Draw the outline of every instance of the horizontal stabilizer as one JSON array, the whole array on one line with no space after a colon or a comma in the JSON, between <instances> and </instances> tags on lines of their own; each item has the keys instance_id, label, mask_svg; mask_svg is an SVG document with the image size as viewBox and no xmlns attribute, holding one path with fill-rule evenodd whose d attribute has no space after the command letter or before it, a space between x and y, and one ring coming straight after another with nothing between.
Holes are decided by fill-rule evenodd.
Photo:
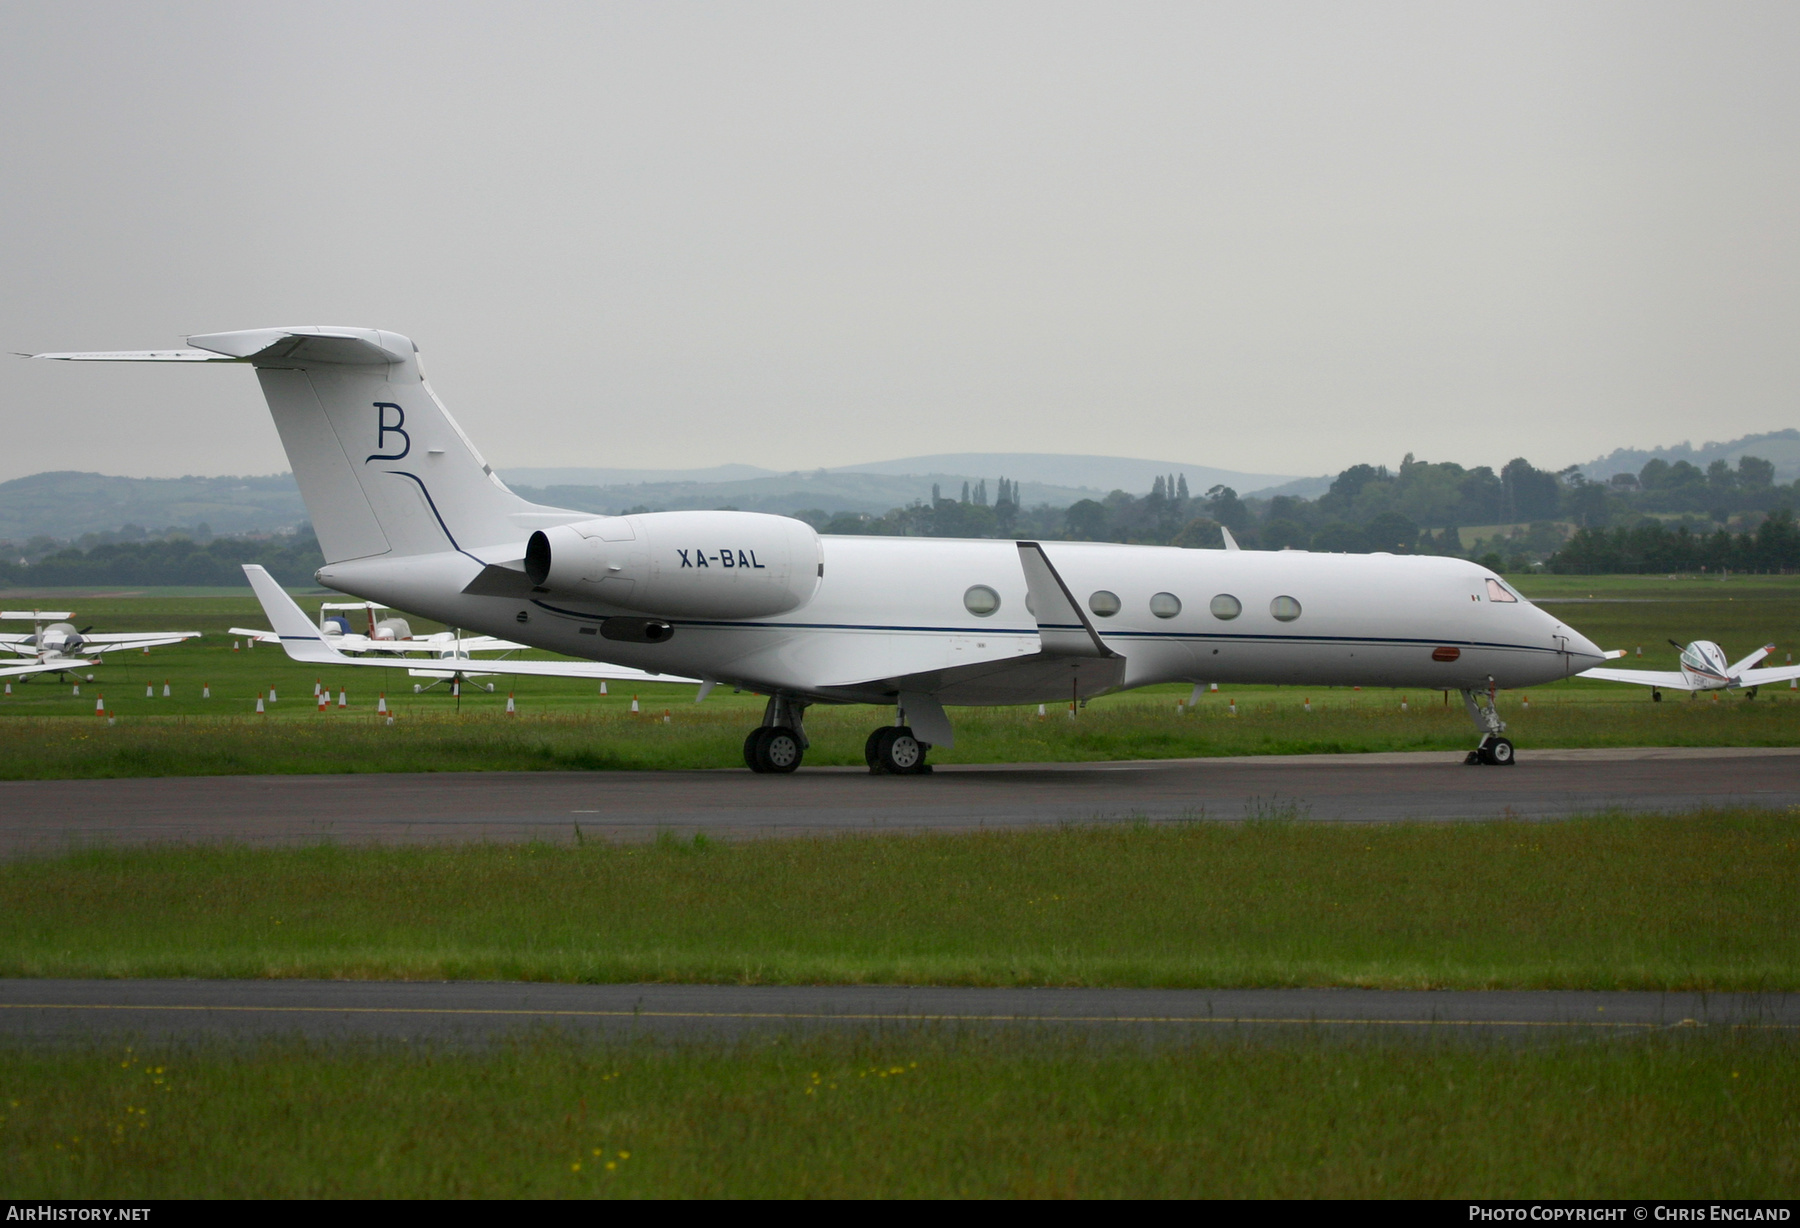
<instances>
[{"instance_id":1,"label":"horizontal stabilizer","mask_svg":"<svg viewBox=\"0 0 1800 1228\"><path fill-rule=\"evenodd\" d=\"M42 662L30 665L0 667L0 678L9 678L48 672L59 672L94 666L99 663L93 660L72 658L58 658L48 662Z\"/></svg>"},{"instance_id":2,"label":"horizontal stabilizer","mask_svg":"<svg viewBox=\"0 0 1800 1228\"><path fill-rule=\"evenodd\" d=\"M83 362L237 362L243 360L201 349L167 349L163 350L41 353L28 356L37 359Z\"/></svg>"},{"instance_id":3,"label":"horizontal stabilizer","mask_svg":"<svg viewBox=\"0 0 1800 1228\"><path fill-rule=\"evenodd\" d=\"M73 612L63 611L0 611L0 620L19 621L64 621L74 617Z\"/></svg>"},{"instance_id":4,"label":"horizontal stabilizer","mask_svg":"<svg viewBox=\"0 0 1800 1228\"><path fill-rule=\"evenodd\" d=\"M1765 658L1774 651L1775 646L1772 642L1761 647L1730 667L1727 672L1734 678L1757 665Z\"/></svg>"}]
</instances>

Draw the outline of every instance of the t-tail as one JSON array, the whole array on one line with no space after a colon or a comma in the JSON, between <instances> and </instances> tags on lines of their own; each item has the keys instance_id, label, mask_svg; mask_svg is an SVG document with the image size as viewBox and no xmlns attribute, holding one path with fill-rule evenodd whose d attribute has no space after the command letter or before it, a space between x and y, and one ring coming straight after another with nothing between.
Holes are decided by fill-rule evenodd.
<instances>
[{"instance_id":1,"label":"t-tail","mask_svg":"<svg viewBox=\"0 0 1800 1228\"><path fill-rule=\"evenodd\" d=\"M457 550L480 562L492 561L541 525L579 517L531 504L505 487L423 378L415 343L401 334L371 329L306 326L194 335L188 349L40 354L37 358L80 361L232 362L254 366L327 564L381 556L400 557Z\"/></svg>"}]
</instances>

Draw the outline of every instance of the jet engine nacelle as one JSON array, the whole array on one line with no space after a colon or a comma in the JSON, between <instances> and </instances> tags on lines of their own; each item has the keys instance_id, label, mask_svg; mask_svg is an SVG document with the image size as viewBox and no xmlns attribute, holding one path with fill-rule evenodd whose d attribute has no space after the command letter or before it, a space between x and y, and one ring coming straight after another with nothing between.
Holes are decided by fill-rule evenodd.
<instances>
[{"instance_id":1,"label":"jet engine nacelle","mask_svg":"<svg viewBox=\"0 0 1800 1228\"><path fill-rule=\"evenodd\" d=\"M804 522L783 516L731 511L676 511L600 518L534 532L526 545L525 570L533 584L561 594L666 617L732 619L770 616L797 609L812 598L822 572L822 550L817 534Z\"/></svg>"}]
</instances>

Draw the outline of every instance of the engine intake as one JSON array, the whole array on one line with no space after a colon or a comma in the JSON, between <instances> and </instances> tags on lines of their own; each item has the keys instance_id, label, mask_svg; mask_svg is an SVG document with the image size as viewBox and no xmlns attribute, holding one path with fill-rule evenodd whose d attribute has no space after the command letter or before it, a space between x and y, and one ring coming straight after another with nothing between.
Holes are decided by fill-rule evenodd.
<instances>
[{"instance_id":1,"label":"engine intake","mask_svg":"<svg viewBox=\"0 0 1800 1228\"><path fill-rule=\"evenodd\" d=\"M786 517L746 512L679 511L593 519L534 532L525 548L525 572L533 585L563 596L666 617L713 619L756 618L785 613L804 605L815 593L822 570L822 552L817 534L806 523Z\"/></svg>"}]
</instances>

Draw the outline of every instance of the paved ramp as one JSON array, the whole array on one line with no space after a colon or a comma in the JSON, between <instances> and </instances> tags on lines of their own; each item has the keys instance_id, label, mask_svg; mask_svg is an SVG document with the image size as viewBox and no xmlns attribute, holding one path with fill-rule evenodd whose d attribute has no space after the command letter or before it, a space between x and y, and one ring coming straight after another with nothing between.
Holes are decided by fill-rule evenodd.
<instances>
[{"instance_id":1,"label":"paved ramp","mask_svg":"<svg viewBox=\"0 0 1800 1228\"><path fill-rule=\"evenodd\" d=\"M1119 821L1226 820L1272 817L1317 821L1466 820L1508 816L1542 819L1610 809L1670 811L1710 805L1800 806L1800 748L1523 751L1517 767L1467 767L1452 753L1292 756L1167 761L948 767L920 777L871 776L861 769L812 769L785 777L726 771L259 776L0 782L0 856L76 845L228 840L270 845L337 839L349 843L543 839L650 839L659 831L704 832L723 838L852 831L943 831Z\"/></svg>"}]
</instances>

